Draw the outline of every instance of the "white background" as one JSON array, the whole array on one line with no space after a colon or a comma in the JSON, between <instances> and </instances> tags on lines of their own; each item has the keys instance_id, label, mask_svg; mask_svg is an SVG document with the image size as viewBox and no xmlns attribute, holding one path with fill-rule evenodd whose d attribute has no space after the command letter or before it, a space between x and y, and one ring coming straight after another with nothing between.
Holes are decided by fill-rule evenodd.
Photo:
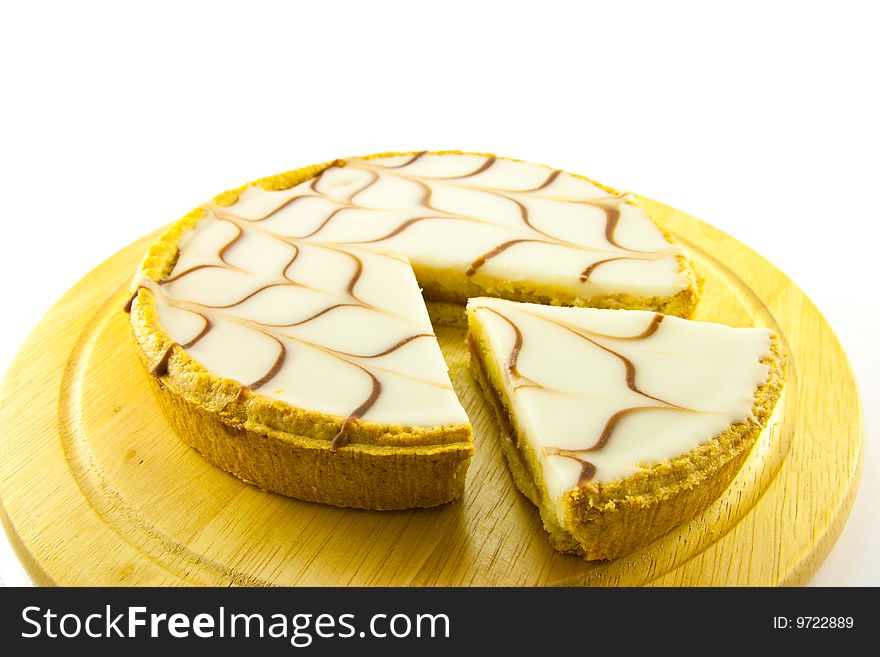
<instances>
[{"instance_id":1,"label":"white background","mask_svg":"<svg viewBox=\"0 0 880 657\"><path fill-rule=\"evenodd\" d=\"M551 164L660 200L714 224L765 255L800 285L826 315L847 350L861 385L867 429L863 482L850 522L813 584L880 585L880 534L874 510L880 500L878 426L880 302L877 289L880 116L876 3L847 2L690 2L381 2L178 2L168 3L29 2L4 7L0 40L0 178L2 182L0 372L5 372L18 347L46 310L77 280L117 250L217 193L251 179L334 157L391 150L452 148L493 152ZM26 579L9 553L5 554L0 579L10 585Z\"/></svg>"}]
</instances>

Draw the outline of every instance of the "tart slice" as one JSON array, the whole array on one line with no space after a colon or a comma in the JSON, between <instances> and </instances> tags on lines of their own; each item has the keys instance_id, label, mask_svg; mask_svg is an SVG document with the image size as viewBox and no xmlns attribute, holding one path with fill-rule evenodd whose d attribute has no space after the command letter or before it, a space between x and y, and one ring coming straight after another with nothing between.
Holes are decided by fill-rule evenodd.
<instances>
[{"instance_id":1,"label":"tart slice","mask_svg":"<svg viewBox=\"0 0 880 657\"><path fill-rule=\"evenodd\" d=\"M554 307L477 297L468 303L469 341L477 377L497 413L505 434L503 445L516 485L539 509L554 548L593 559L611 559L631 553L707 507L731 483L763 429L767 427L784 385L784 358L777 336L767 329L739 328L681 319L652 312Z\"/></svg>"}]
</instances>

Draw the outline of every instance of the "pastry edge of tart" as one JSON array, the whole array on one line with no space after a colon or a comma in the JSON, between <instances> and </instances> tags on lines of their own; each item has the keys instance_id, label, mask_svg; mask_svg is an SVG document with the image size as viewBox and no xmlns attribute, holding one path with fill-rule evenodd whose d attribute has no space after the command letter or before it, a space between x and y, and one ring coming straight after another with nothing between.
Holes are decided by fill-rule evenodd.
<instances>
[{"instance_id":1,"label":"pastry edge of tart","mask_svg":"<svg viewBox=\"0 0 880 657\"><path fill-rule=\"evenodd\" d=\"M581 556L588 560L613 559L628 555L649 544L675 527L688 521L711 505L732 482L770 421L783 396L787 358L778 336L772 333L770 354L760 361L770 367L767 382L755 389L752 411L755 422L731 424L725 431L684 454L623 478L601 483L592 482L566 491L561 501L564 525L560 524L559 506L548 499L546 489L535 482L542 481L542 466L528 445L528 439L517 430L516 421L492 376L481 353L481 334L471 324L466 338L472 357L472 372L498 420L501 431L501 446L516 486L539 509L544 527L554 548L562 552Z\"/></svg>"},{"instance_id":2,"label":"pastry edge of tart","mask_svg":"<svg viewBox=\"0 0 880 657\"><path fill-rule=\"evenodd\" d=\"M205 405L177 394L155 377L149 377L150 384L167 418L178 435L209 462L247 483L269 491L310 502L318 502L335 506L377 510L399 510L417 507L431 507L454 501L462 495L467 471L473 452L470 442L397 447L353 442L341 450L330 451L328 441L259 426L249 422L239 425L219 416Z\"/></svg>"}]
</instances>

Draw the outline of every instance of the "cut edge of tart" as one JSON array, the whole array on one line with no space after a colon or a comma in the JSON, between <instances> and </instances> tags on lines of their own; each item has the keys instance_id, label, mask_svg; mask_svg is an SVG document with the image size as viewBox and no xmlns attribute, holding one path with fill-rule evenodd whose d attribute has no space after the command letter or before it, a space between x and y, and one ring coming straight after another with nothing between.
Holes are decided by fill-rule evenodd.
<instances>
[{"instance_id":1,"label":"cut edge of tart","mask_svg":"<svg viewBox=\"0 0 880 657\"><path fill-rule=\"evenodd\" d=\"M755 388L750 416L746 421L733 423L713 437L686 452L659 462L640 463L633 473L607 480L593 479L590 444L583 450L552 450L584 459L581 479L561 492L549 491L544 470L549 450L542 446L540 455L512 406L509 390L512 380L518 378L529 388L534 384L527 371L510 373L510 356L502 361L490 343L489 332L479 310L489 303L494 309L532 304L512 304L496 299L472 299L468 306L469 330L467 340L472 356L472 370L501 426L501 446L516 486L538 508L552 546L561 552L580 555L589 560L612 559L631 554L706 509L728 487L743 465L760 436L778 421L783 407L786 356L777 335L770 333L769 347L759 362L768 369L766 380ZM592 312L588 309L566 309L566 311ZM611 311L629 315L633 311ZM513 369L519 367L514 356Z\"/></svg>"}]
</instances>

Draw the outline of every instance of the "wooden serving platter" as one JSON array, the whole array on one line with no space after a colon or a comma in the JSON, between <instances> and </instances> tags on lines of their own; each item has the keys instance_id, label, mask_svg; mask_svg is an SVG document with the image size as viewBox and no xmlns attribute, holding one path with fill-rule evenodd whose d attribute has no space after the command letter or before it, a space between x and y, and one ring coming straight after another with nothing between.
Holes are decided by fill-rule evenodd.
<instances>
[{"instance_id":1,"label":"wooden serving platter","mask_svg":"<svg viewBox=\"0 0 880 657\"><path fill-rule=\"evenodd\" d=\"M436 509L389 512L348 510L307 503L258 490L212 466L176 437L160 412L132 350L122 307L130 278L154 233L121 250L74 286L46 315L18 354L0 392L0 496L3 524L22 562L38 584L75 585L786 585L806 583L825 557L842 529L855 495L861 468L863 438L861 408L850 366L834 334L813 304L787 277L747 247L705 223L647 199L640 199L692 254L706 287L697 318L741 326L769 326L781 335L791 355L784 411L775 431L766 433L729 489L704 513L630 557L608 562L590 562L556 553L550 546L535 508L516 490L504 463L491 413L471 377L462 331L440 328L438 332L455 387L474 424L476 448L464 499Z\"/></svg>"}]
</instances>

